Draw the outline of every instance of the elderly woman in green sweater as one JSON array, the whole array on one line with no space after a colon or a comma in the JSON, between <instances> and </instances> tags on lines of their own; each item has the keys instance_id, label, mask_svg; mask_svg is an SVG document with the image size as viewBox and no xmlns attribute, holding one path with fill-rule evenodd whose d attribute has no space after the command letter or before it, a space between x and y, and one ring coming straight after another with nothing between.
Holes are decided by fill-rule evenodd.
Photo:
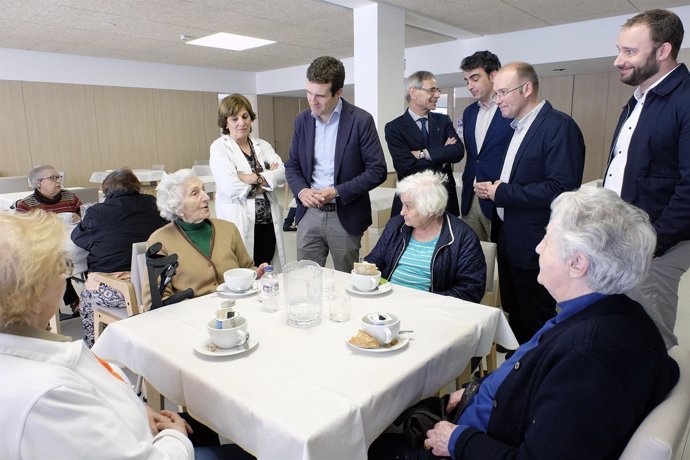
<instances>
[{"instance_id":1,"label":"elderly woman in green sweater","mask_svg":"<svg viewBox=\"0 0 690 460\"><path fill-rule=\"evenodd\" d=\"M147 241L147 247L159 241L162 245L159 255L177 254L179 265L177 272L163 294L162 299L191 287L195 297L214 292L218 286L224 282L224 272L233 268L255 268L259 279L263 274L265 263L256 268L253 260L246 250L237 227L231 222L210 217L209 196L204 192L202 181L187 168L168 175L157 186L157 205L162 217L170 221L167 225L154 232ZM149 284L144 282L142 288L144 305L148 307L151 303Z\"/></svg>"}]
</instances>

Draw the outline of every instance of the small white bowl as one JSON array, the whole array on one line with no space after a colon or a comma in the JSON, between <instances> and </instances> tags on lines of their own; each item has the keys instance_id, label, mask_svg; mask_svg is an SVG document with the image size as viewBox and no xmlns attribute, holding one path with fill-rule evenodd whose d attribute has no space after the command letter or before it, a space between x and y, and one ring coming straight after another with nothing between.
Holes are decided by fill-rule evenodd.
<instances>
[{"instance_id":1,"label":"small white bowl","mask_svg":"<svg viewBox=\"0 0 690 460\"><path fill-rule=\"evenodd\" d=\"M226 271L224 274L225 283L229 290L236 293L244 292L250 288L255 279L256 275L255 270L244 268L236 268Z\"/></svg>"}]
</instances>

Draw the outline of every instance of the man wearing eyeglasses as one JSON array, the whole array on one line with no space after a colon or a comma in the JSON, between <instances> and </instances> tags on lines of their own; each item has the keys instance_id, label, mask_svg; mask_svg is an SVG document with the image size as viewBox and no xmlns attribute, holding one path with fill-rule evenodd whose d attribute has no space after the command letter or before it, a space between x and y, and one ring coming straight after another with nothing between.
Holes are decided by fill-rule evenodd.
<instances>
[{"instance_id":1,"label":"man wearing eyeglasses","mask_svg":"<svg viewBox=\"0 0 690 460\"><path fill-rule=\"evenodd\" d=\"M34 190L32 194L18 201L15 205L16 210L20 212L27 212L33 209L41 209L49 212L60 213L72 213L72 222L78 222L80 218L80 207L82 203L74 193L62 189L63 176L59 173L55 167L48 165L41 165L32 169L28 177L30 183ZM66 284L66 288L63 298L64 303L70 307L74 313L78 313L79 298L68 277Z\"/></svg>"},{"instance_id":2,"label":"man wearing eyeglasses","mask_svg":"<svg viewBox=\"0 0 690 460\"><path fill-rule=\"evenodd\" d=\"M502 307L509 315L509 322L519 342L525 344L555 313L555 301L544 287L538 283L539 259L535 249L544 236L549 221L551 201L562 192L574 190L581 185L585 156L584 139L578 126L570 116L553 108L548 101L540 100L538 93L539 81L535 70L530 64L518 62L507 65L497 72L494 79L494 98L503 117L513 119L511 125L514 129L498 180L477 182L474 191L480 199L492 200L496 206L492 221L492 240L498 243L498 262Z\"/></svg>"},{"instance_id":3,"label":"man wearing eyeglasses","mask_svg":"<svg viewBox=\"0 0 690 460\"><path fill-rule=\"evenodd\" d=\"M405 95L409 107L402 115L386 124L385 129L385 137L399 181L410 175L427 170L445 173L448 181L444 184L448 192L447 211L456 216L460 214L455 181L452 174L452 164L461 162L464 152L464 146L456 132L450 118L445 114L433 112L441 95L436 78L431 72L418 71L407 77ZM390 211L392 216L399 214L402 208L400 199L396 194Z\"/></svg>"},{"instance_id":4,"label":"man wearing eyeglasses","mask_svg":"<svg viewBox=\"0 0 690 460\"><path fill-rule=\"evenodd\" d=\"M647 212L657 235L657 246L650 270L643 282L627 295L640 303L657 325L668 348L678 344L674 331L678 304L678 290L680 278L690 267L690 77L686 64L679 64L677 60L684 34L683 24L678 16L670 11L656 9L643 12L626 21L619 35L617 46L619 53L613 65L619 70L621 82L637 88L622 112L612 140L609 162L604 178L604 186L616 192L625 200Z\"/></svg>"},{"instance_id":5,"label":"man wearing eyeglasses","mask_svg":"<svg viewBox=\"0 0 690 460\"><path fill-rule=\"evenodd\" d=\"M477 234L481 241L490 241L491 229L491 222L494 206L492 200L480 200L474 192L475 182L492 181L498 179L508 145L514 131L510 125L512 119L502 117L493 98L493 80L501 65L499 58L489 51L478 51L463 59L460 66L464 73L464 78L468 89L476 102L466 107L463 113L463 134L467 157L462 179L463 183L461 208L462 218Z\"/></svg>"}]
</instances>

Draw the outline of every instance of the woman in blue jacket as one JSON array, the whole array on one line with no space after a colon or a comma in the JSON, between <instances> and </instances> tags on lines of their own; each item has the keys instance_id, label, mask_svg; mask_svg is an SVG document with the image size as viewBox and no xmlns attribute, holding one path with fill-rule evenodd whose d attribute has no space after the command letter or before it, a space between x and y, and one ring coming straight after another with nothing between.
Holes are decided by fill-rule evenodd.
<instances>
[{"instance_id":1,"label":"woman in blue jacket","mask_svg":"<svg viewBox=\"0 0 690 460\"><path fill-rule=\"evenodd\" d=\"M470 228L457 217L445 212L448 194L444 184L446 175L428 170L405 177L395 188L403 203L400 215L391 217L375 247L365 260L376 264L383 277L393 283L473 302L479 302L484 295L486 278L486 264L478 237Z\"/></svg>"}]
</instances>

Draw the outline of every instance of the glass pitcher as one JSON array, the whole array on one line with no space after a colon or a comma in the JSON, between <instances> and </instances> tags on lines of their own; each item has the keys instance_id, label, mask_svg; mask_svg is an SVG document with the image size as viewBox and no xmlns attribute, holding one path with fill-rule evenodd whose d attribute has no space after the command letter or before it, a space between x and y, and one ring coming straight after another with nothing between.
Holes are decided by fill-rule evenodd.
<instances>
[{"instance_id":1,"label":"glass pitcher","mask_svg":"<svg viewBox=\"0 0 690 460\"><path fill-rule=\"evenodd\" d=\"M321 267L315 262L302 260L286 264L283 268L285 298L288 324L298 327L311 327L320 323L322 308L322 274Z\"/></svg>"}]
</instances>

